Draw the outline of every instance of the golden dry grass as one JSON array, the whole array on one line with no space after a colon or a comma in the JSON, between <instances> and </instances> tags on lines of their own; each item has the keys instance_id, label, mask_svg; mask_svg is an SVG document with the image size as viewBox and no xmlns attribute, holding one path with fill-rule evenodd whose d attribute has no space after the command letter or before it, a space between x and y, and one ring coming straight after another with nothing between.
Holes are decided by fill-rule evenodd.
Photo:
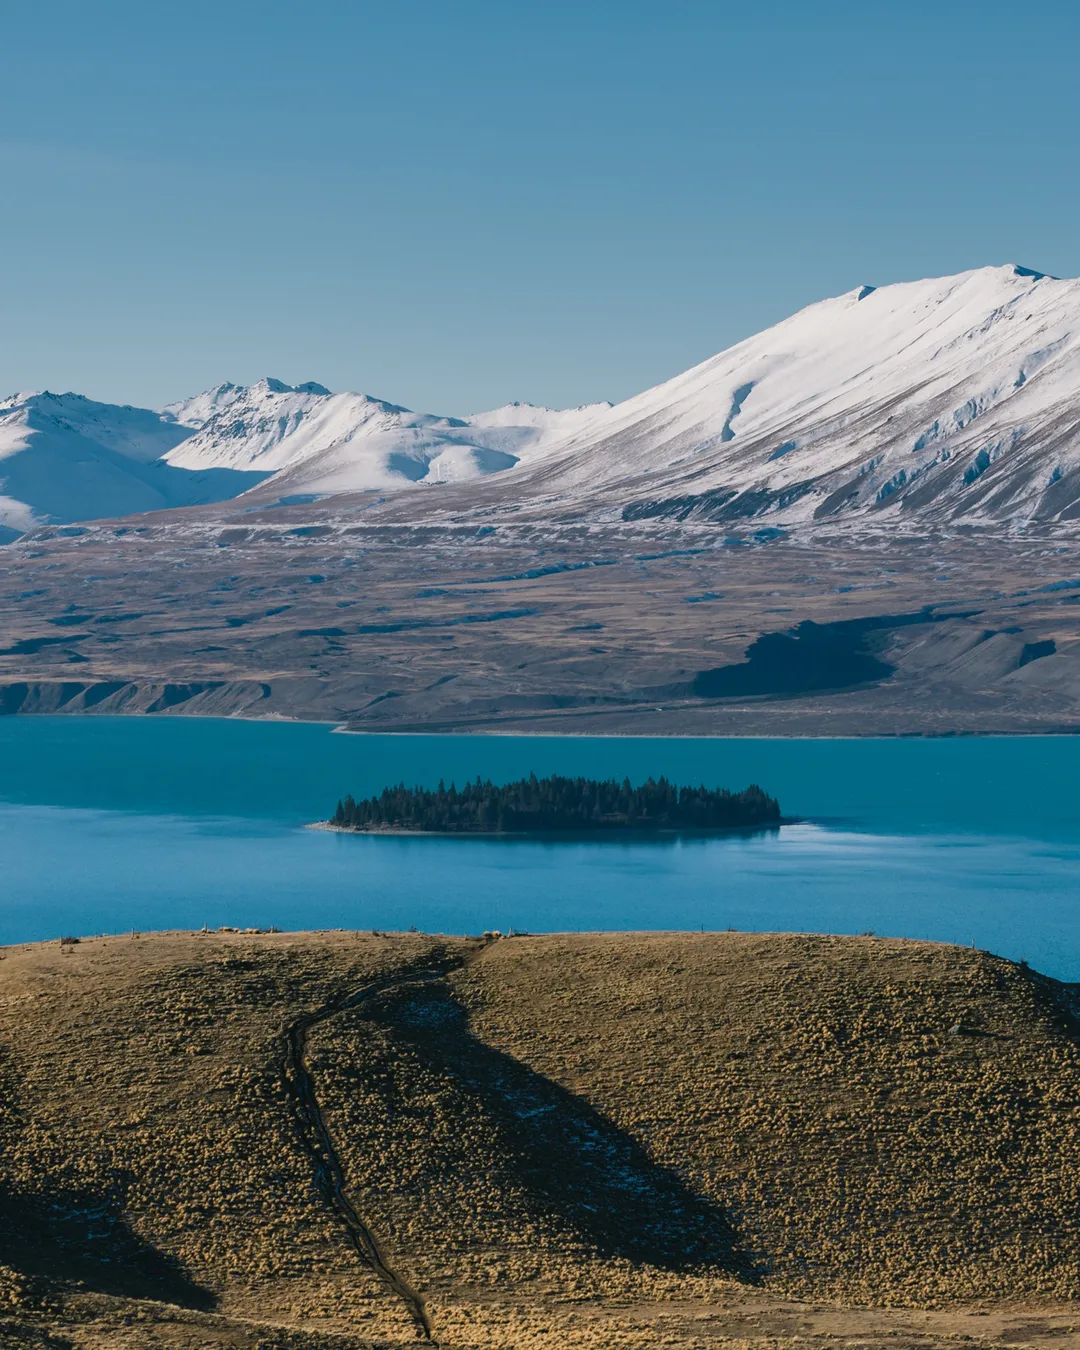
<instances>
[{"instance_id":1,"label":"golden dry grass","mask_svg":"<svg viewBox=\"0 0 1080 1350\"><path fill-rule=\"evenodd\" d=\"M282 1075L284 1027L378 982L362 1000L310 1028L306 1062L355 1207L397 1270L424 1294L439 1344L461 1350L509 1347L890 1345L1071 1344L1080 1272L1080 1051L1067 988L980 952L924 943L785 935L573 935L480 941L338 933L162 935L7 949L0 963L0 1346L260 1347L269 1350L415 1344L415 1327L401 1301L358 1260L336 1212L318 1188Z\"/></svg>"}]
</instances>

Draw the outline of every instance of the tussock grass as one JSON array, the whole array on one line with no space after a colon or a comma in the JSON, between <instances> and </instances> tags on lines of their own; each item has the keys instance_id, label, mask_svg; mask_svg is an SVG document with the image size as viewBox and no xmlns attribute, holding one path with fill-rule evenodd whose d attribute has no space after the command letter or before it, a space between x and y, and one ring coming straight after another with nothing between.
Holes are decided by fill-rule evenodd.
<instances>
[{"instance_id":1,"label":"tussock grass","mask_svg":"<svg viewBox=\"0 0 1080 1350\"><path fill-rule=\"evenodd\" d=\"M892 1347L998 1337L1015 1344L1062 1344L1080 1282L1080 1056L1068 988L978 951L881 939L739 934L575 935L459 940L421 934L149 934L7 950L0 978L0 1345L326 1347L414 1344L416 1326L389 1286L360 1261L314 1176L281 1073L285 1028L330 1007L307 1031L306 1063L351 1201L397 1273L424 1294L437 1340L446 1347L790 1345L796 1336Z\"/></svg>"}]
</instances>

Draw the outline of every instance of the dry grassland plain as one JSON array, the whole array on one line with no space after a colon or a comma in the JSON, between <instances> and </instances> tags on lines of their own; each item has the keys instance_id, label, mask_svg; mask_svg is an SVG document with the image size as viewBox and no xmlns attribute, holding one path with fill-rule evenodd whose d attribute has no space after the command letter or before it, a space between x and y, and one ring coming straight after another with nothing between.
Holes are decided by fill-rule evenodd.
<instances>
[{"instance_id":1,"label":"dry grassland plain","mask_svg":"<svg viewBox=\"0 0 1080 1350\"><path fill-rule=\"evenodd\" d=\"M752 542L688 523L553 526L547 521L409 524L407 493L384 501L350 499L273 509L227 506L44 531L0 550L0 714L132 714L266 717L329 721L372 732L503 732L594 735L791 736L1061 733L1080 727L1080 548L1070 534L828 535ZM784 647L780 685L757 642ZM876 658L852 669L851 652Z\"/></svg>"},{"instance_id":2,"label":"dry grassland plain","mask_svg":"<svg viewBox=\"0 0 1080 1350\"><path fill-rule=\"evenodd\" d=\"M567 935L480 940L337 932L326 934L157 934L3 949L0 970L0 1347L338 1350L422 1344L425 1329L446 1350L528 1347L1064 1346L1080 1344L1080 1051L1071 988L976 950L872 938L737 934Z\"/></svg>"}]
</instances>

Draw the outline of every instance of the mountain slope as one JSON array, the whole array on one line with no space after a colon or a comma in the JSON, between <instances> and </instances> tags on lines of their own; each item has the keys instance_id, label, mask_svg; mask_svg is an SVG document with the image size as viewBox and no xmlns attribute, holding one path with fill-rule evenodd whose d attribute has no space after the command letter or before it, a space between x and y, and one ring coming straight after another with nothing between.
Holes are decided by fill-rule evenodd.
<instances>
[{"instance_id":1,"label":"mountain slope","mask_svg":"<svg viewBox=\"0 0 1080 1350\"><path fill-rule=\"evenodd\" d=\"M195 473L171 467L163 457L191 432L186 428L149 410L98 403L76 394L57 395L47 392L16 394L0 402L0 543L44 521L60 522L130 514L169 507L216 502L236 495L262 479L258 473L238 473L227 468L209 467Z\"/></svg>"},{"instance_id":2,"label":"mountain slope","mask_svg":"<svg viewBox=\"0 0 1080 1350\"><path fill-rule=\"evenodd\" d=\"M10 946L0 967L0 1044L6 1075L0 1106L0 1337L5 1347L146 1350L406 1350L419 1344L402 1289L424 1300L435 1344L465 1350L732 1350L849 1350L963 1350L1076 1346L1080 1058L1071 987L979 950L871 937L731 933L563 934L484 941L400 934L280 933L251 930ZM377 1242L384 1280L349 1242L343 1210ZM285 1051L303 1037L303 1063ZM346 1186L319 1183L331 1168Z\"/></svg>"},{"instance_id":3,"label":"mountain slope","mask_svg":"<svg viewBox=\"0 0 1080 1350\"><path fill-rule=\"evenodd\" d=\"M249 387L228 384L164 410L195 432L167 455L169 464L190 469L224 467L275 474L266 491L316 495L474 480L512 467L524 456L590 422L590 408L559 412L516 404L465 420L419 413L359 393L333 394L314 382L293 387L266 378Z\"/></svg>"},{"instance_id":4,"label":"mountain slope","mask_svg":"<svg viewBox=\"0 0 1080 1350\"><path fill-rule=\"evenodd\" d=\"M699 518L728 522L768 515L788 524L845 515L898 515L925 520L1053 520L1080 514L1080 281L1062 281L1010 265L882 288L864 287L815 305L594 419L583 431L570 435L512 484L517 503L542 495L546 511L556 507L596 518Z\"/></svg>"},{"instance_id":5,"label":"mountain slope","mask_svg":"<svg viewBox=\"0 0 1080 1350\"><path fill-rule=\"evenodd\" d=\"M94 402L78 394L22 393L0 402L0 544L37 525L119 516L232 499L270 478L270 498L296 493L314 495L467 481L504 470L590 419L592 409L557 412L515 404L468 420L417 413L362 394L334 394L314 382L293 387L267 378L249 387L226 384L157 412Z\"/></svg>"}]
</instances>

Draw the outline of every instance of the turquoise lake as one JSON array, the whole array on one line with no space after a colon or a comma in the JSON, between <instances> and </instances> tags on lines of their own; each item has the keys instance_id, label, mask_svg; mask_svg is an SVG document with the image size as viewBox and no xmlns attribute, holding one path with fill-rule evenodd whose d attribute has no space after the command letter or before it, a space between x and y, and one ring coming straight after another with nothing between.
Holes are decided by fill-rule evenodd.
<instances>
[{"instance_id":1,"label":"turquoise lake","mask_svg":"<svg viewBox=\"0 0 1080 1350\"><path fill-rule=\"evenodd\" d=\"M223 925L479 932L485 929L719 929L860 932L974 943L1065 979L1080 980L1080 737L821 740L350 736L321 725L170 718L0 718L0 943L79 934ZM678 781L740 788L757 781L803 821L767 835L706 839L556 841L342 836L305 830L304 823L327 816L343 793L368 794L397 781L430 785L482 775L505 781L532 771L642 778L663 773Z\"/></svg>"}]
</instances>

